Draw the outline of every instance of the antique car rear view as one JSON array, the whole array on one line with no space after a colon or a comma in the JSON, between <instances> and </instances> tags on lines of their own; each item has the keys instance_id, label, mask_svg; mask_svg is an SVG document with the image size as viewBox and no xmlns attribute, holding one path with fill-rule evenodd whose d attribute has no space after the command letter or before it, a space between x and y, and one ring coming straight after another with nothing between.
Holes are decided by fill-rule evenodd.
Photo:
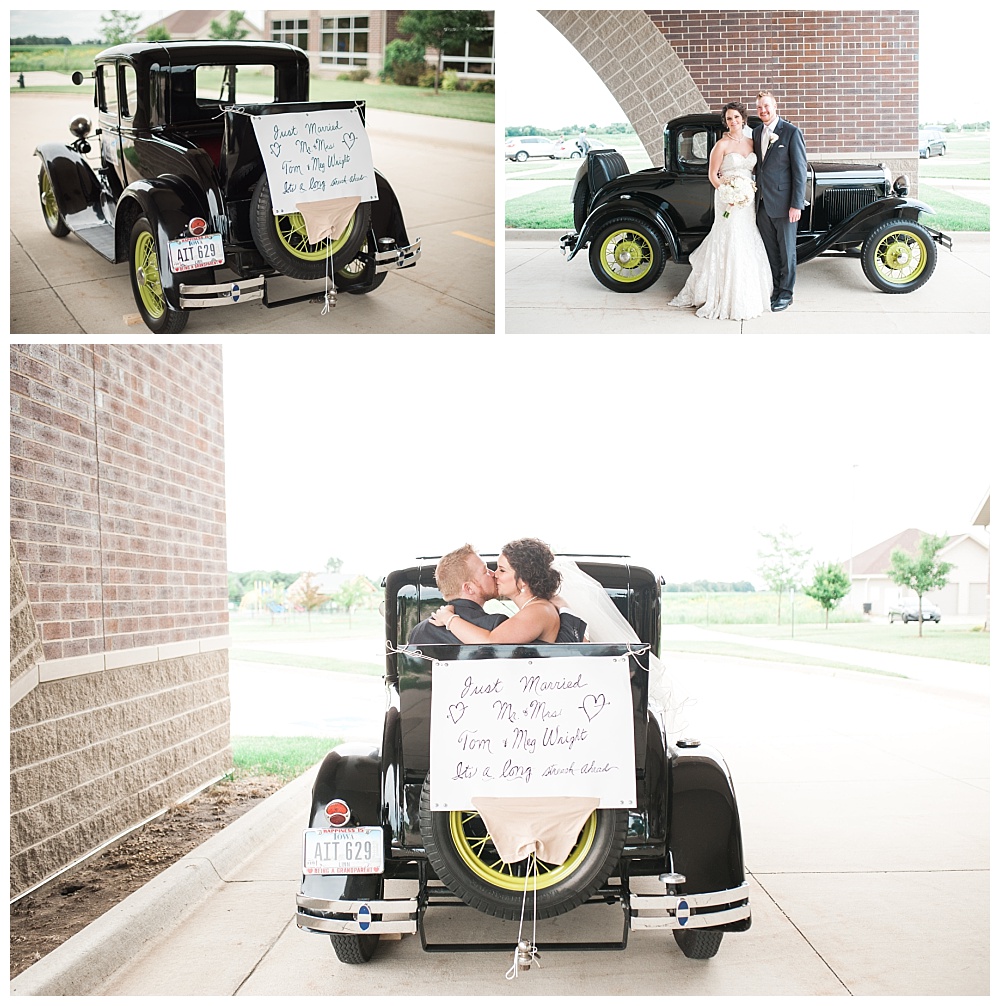
<instances>
[{"instance_id":1,"label":"antique car rear view","mask_svg":"<svg viewBox=\"0 0 1000 1006\"><path fill-rule=\"evenodd\" d=\"M716 115L698 114L672 119L664 129L664 167L630 173L624 158L616 151L591 150L577 174L571 195L575 231L563 236L559 245L569 261L588 246L590 265L595 277L612 291L637 293L657 282L668 259L682 265L710 231L714 215L714 190L708 178L709 154L725 129ZM934 211L929 206L909 196L909 180L903 175L893 180L885 166L811 161L807 168L806 205L797 232L797 256L799 265L824 254L860 258L864 275L882 293L908 293L928 282L937 263L937 245L951 248L951 238L922 221ZM760 120L751 116L747 124L756 126Z\"/></svg>"},{"instance_id":2,"label":"antique car rear view","mask_svg":"<svg viewBox=\"0 0 1000 1006\"><path fill-rule=\"evenodd\" d=\"M684 957L707 960L718 952L725 932L745 932L751 921L738 809L730 773L719 752L694 738L669 736L669 711L650 698L650 667L659 675L660 577L623 557L571 557L629 624L621 641L510 645L407 644L412 628L442 603L431 558L385 577L386 710L379 741L332 750L318 771L303 841L303 873L296 924L306 931L329 935L340 961L358 965L373 959L381 934L417 934L427 951L514 951L513 972L527 968L546 950L626 950L631 932L669 930ZM620 935L600 941L548 941L545 920L576 910L609 911L620 910ZM500 920L506 941L433 940L426 929L427 918L471 909Z\"/></svg>"},{"instance_id":3,"label":"antique car rear view","mask_svg":"<svg viewBox=\"0 0 1000 1006\"><path fill-rule=\"evenodd\" d=\"M71 122L72 144L40 143L39 195L46 226L56 238L73 233L110 262L128 262L135 303L145 325L156 334L176 334L185 327L191 310L257 301L269 307L317 297L317 291L276 299L267 289L273 277L324 282L327 309L335 304L337 290L364 295L380 286L388 271L413 266L420 255L420 240L409 240L398 201L388 180L374 167L364 123L364 101L309 102L309 60L299 48L272 42L167 42L119 45L97 54L93 79L97 127L83 115Z\"/></svg>"}]
</instances>

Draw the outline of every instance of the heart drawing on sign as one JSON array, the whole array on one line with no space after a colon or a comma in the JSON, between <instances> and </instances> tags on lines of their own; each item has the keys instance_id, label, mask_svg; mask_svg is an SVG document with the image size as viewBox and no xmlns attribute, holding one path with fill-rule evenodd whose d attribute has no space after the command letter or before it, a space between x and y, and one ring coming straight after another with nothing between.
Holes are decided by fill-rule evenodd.
<instances>
[{"instance_id":1,"label":"heart drawing on sign","mask_svg":"<svg viewBox=\"0 0 1000 1006\"><path fill-rule=\"evenodd\" d=\"M270 145L270 151L273 157L277 157L280 155L281 147L280 143L275 142Z\"/></svg>"},{"instance_id":2,"label":"heart drawing on sign","mask_svg":"<svg viewBox=\"0 0 1000 1006\"><path fill-rule=\"evenodd\" d=\"M599 695L588 695L584 697L582 708L589 721L592 721L603 709L606 703L605 696L601 694Z\"/></svg>"},{"instance_id":3,"label":"heart drawing on sign","mask_svg":"<svg viewBox=\"0 0 1000 1006\"><path fill-rule=\"evenodd\" d=\"M450 704L448 711L449 717L453 723L457 723L462 717L467 708L465 704L461 701L451 705Z\"/></svg>"},{"instance_id":4,"label":"heart drawing on sign","mask_svg":"<svg viewBox=\"0 0 1000 1006\"><path fill-rule=\"evenodd\" d=\"M357 138L353 132L349 132L344 134L342 138L345 145L347 146L348 150L352 149L355 142Z\"/></svg>"}]
</instances>

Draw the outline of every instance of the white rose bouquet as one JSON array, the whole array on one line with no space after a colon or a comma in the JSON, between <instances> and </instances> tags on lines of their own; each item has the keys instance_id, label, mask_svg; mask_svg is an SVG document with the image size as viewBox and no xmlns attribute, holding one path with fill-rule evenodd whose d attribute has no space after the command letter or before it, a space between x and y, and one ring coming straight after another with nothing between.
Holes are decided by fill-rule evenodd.
<instances>
[{"instance_id":1,"label":"white rose bouquet","mask_svg":"<svg viewBox=\"0 0 1000 1006\"><path fill-rule=\"evenodd\" d=\"M749 205L755 197L756 187L753 181L741 175L735 175L723 180L719 187L720 194L729 207L722 215L729 218L730 209Z\"/></svg>"}]
</instances>

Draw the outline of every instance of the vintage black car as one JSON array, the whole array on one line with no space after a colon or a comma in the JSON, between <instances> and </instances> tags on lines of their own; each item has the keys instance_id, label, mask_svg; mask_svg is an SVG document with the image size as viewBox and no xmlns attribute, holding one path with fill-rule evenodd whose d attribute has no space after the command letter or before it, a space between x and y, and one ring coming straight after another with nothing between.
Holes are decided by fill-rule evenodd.
<instances>
[{"instance_id":1,"label":"vintage black car","mask_svg":"<svg viewBox=\"0 0 1000 1006\"><path fill-rule=\"evenodd\" d=\"M420 253L420 242L408 240L399 203L388 181L376 170L377 201L362 201L338 237L310 244L301 213L274 214L264 164L249 116L357 108L364 121L364 102L309 102L309 62L302 49L272 42L182 42L122 44L98 53L93 78L99 152L90 159L92 122L81 115L69 125L75 140L69 145L54 142L39 145L39 192L44 219L51 233L61 238L72 232L112 263L128 261L136 305L145 324L156 334L176 334L185 327L190 310L262 300L267 307L315 296L316 292L275 301L268 298L267 278L280 275L300 280L318 280L331 273L337 288L361 295L379 287L389 269L413 266ZM215 271L232 273L233 278L219 281ZM83 84L83 74L75 73L74 83Z\"/></svg>"},{"instance_id":2,"label":"vintage black car","mask_svg":"<svg viewBox=\"0 0 1000 1006\"><path fill-rule=\"evenodd\" d=\"M725 129L718 116L699 114L672 119L664 129L664 166L632 173L618 151L591 151L576 175L572 193L575 232L563 236L559 245L569 260L589 245L591 269L598 280L611 290L634 293L647 289L659 279L667 259L683 264L710 231L714 218L714 189L708 179L709 154ZM797 257L800 264L822 255L835 254L861 258L864 274L879 291L902 294L919 288L931 277L937 262L937 244L951 248L951 238L919 222L921 215L934 212L928 205L908 197L909 182L904 174L893 181L884 166L830 162L809 162L805 206L798 228ZM751 127L760 123L756 117L748 118Z\"/></svg>"},{"instance_id":3,"label":"vintage black car","mask_svg":"<svg viewBox=\"0 0 1000 1006\"><path fill-rule=\"evenodd\" d=\"M625 949L631 930L670 930L685 957L706 959L716 955L724 933L748 930L751 920L739 817L731 776L719 752L697 740L668 737L664 716L649 703L648 653L659 649L661 579L623 557L574 557L582 570L600 582L642 642L508 645L407 645L410 630L443 602L434 580L435 559L392 572L385 580L386 675L387 705L380 739L368 745L346 745L329 753L317 773L303 846L303 878L297 901L297 926L330 936L338 958L345 963L365 963L374 955L381 933L420 933L423 949L448 951L509 950L508 943L429 942L423 924L431 909L470 907L495 918L511 920L554 917L587 904L618 905L623 917L622 939L598 943L538 943L538 949ZM635 805L618 808L601 806L588 817L567 859L559 865L536 862L502 863L481 815L463 810L433 810L431 762L432 661L467 661L471 673L484 658L517 665L513 672L561 657L626 657L631 711L622 710L634 736L614 745L634 753ZM396 879L417 881L413 897L386 896L385 882ZM537 901L522 896L526 875L537 865ZM320 848L338 851L339 861L323 867ZM636 894L630 879L642 878L653 893Z\"/></svg>"}]
</instances>

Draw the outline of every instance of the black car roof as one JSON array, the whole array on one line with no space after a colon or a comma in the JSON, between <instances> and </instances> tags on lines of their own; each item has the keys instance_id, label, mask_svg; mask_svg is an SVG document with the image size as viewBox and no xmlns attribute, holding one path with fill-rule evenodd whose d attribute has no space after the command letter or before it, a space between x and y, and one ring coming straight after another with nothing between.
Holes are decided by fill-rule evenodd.
<instances>
[{"instance_id":1,"label":"black car roof","mask_svg":"<svg viewBox=\"0 0 1000 1006\"><path fill-rule=\"evenodd\" d=\"M95 62L104 62L119 59L145 63L160 62L179 65L201 62L233 61L238 62L269 62L276 57L308 62L308 58L301 48L285 43L265 41L197 40L125 43L103 50L95 56Z\"/></svg>"}]
</instances>

